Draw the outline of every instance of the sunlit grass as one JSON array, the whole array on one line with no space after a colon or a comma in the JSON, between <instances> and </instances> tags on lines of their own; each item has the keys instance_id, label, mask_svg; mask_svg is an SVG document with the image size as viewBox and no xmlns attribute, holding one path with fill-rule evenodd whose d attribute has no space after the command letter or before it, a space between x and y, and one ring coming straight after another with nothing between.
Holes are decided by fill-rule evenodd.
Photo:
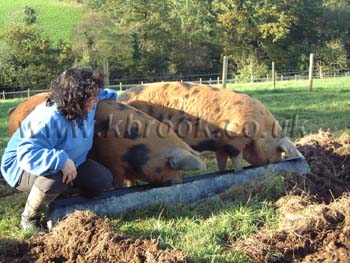
<instances>
[{"instance_id":1,"label":"sunlit grass","mask_svg":"<svg viewBox=\"0 0 350 263\"><path fill-rule=\"evenodd\" d=\"M70 4L57 0L52 0L48 1L44 0L16 0L12 1L4 0L0 0L0 32L4 30L6 27L17 24L23 24L24 10L25 6L29 6L35 10L36 20L35 25L45 33L53 42L57 42L59 40L69 41L69 36L70 32L76 23L81 20L84 15L84 10L78 4L68 3Z\"/></svg>"}]
</instances>

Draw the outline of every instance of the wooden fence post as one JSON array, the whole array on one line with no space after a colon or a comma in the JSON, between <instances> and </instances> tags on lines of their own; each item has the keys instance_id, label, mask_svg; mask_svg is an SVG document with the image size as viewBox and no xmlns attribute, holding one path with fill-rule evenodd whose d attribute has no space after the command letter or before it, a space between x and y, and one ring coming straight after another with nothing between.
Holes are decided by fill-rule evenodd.
<instances>
[{"instance_id":1,"label":"wooden fence post","mask_svg":"<svg viewBox=\"0 0 350 263\"><path fill-rule=\"evenodd\" d=\"M272 76L273 88L277 87L276 86L275 73L275 62L272 62Z\"/></svg>"},{"instance_id":2,"label":"wooden fence post","mask_svg":"<svg viewBox=\"0 0 350 263\"><path fill-rule=\"evenodd\" d=\"M217 84L220 84L220 77L218 75L217 80Z\"/></svg>"},{"instance_id":3,"label":"wooden fence post","mask_svg":"<svg viewBox=\"0 0 350 263\"><path fill-rule=\"evenodd\" d=\"M314 60L314 55L312 52L310 55L309 71L309 91L311 92L313 88L313 76Z\"/></svg>"},{"instance_id":4,"label":"wooden fence post","mask_svg":"<svg viewBox=\"0 0 350 263\"><path fill-rule=\"evenodd\" d=\"M105 82L105 86L108 87L109 87L109 65L108 60L106 57L103 61L103 67Z\"/></svg>"},{"instance_id":5,"label":"wooden fence post","mask_svg":"<svg viewBox=\"0 0 350 263\"><path fill-rule=\"evenodd\" d=\"M223 61L223 66L222 81L222 87L225 88L226 88L227 77L228 61L228 57L226 56L224 56ZM219 85L219 80L218 83Z\"/></svg>"}]
</instances>

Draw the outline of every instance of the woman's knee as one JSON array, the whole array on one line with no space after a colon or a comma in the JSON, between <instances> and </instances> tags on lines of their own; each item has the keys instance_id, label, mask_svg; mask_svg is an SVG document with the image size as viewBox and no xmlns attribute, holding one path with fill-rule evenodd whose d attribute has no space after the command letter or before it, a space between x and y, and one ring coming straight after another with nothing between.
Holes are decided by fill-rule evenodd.
<instances>
[{"instance_id":1,"label":"woman's knee","mask_svg":"<svg viewBox=\"0 0 350 263\"><path fill-rule=\"evenodd\" d=\"M38 176L34 182L34 183L42 192L50 194L60 194L67 190L68 189L68 185L62 182L63 175L62 172L57 172L57 173L45 176Z\"/></svg>"},{"instance_id":2,"label":"woman's knee","mask_svg":"<svg viewBox=\"0 0 350 263\"><path fill-rule=\"evenodd\" d=\"M93 160L89 159L81 165L78 169L77 177L74 182L74 185L80 189L84 195L89 196L94 196L112 188L113 177L111 172L107 168L101 164Z\"/></svg>"}]
</instances>

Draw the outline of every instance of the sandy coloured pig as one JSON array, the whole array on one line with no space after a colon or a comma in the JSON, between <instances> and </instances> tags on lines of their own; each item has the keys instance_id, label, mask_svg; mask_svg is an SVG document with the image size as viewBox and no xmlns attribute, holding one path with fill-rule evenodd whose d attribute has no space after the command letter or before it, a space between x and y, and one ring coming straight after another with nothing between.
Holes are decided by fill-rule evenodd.
<instances>
[{"instance_id":1,"label":"sandy coloured pig","mask_svg":"<svg viewBox=\"0 0 350 263\"><path fill-rule=\"evenodd\" d=\"M215 88L210 86L191 83L169 82L147 84L130 89L119 96L118 100L124 103L133 105L159 120L172 122L174 128L179 121L187 120L192 125L193 131L185 136L181 136L194 150L201 151L207 150L215 152L219 170L225 169L228 157L232 160L234 167L239 171L242 167L243 158L253 165L261 165L282 160L284 155L288 157L303 157L289 138L283 136L282 129L275 118L261 102L245 94L226 89ZM175 132L180 133L175 127ZM199 130L196 134L193 130Z\"/></svg>"}]
</instances>

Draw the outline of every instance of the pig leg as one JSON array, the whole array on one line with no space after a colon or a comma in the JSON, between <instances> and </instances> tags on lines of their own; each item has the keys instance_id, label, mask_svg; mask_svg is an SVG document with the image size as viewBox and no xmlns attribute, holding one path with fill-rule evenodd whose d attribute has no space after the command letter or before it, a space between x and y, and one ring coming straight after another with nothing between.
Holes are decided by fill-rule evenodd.
<instances>
[{"instance_id":1,"label":"pig leg","mask_svg":"<svg viewBox=\"0 0 350 263\"><path fill-rule=\"evenodd\" d=\"M240 154L234 157L231 157L232 163L234 167L235 172L241 171L243 166L243 156L241 152Z\"/></svg>"},{"instance_id":2,"label":"pig leg","mask_svg":"<svg viewBox=\"0 0 350 263\"><path fill-rule=\"evenodd\" d=\"M215 153L217 164L220 171L224 171L226 167L228 156L228 155L225 150L221 149L219 151L218 149Z\"/></svg>"}]
</instances>

